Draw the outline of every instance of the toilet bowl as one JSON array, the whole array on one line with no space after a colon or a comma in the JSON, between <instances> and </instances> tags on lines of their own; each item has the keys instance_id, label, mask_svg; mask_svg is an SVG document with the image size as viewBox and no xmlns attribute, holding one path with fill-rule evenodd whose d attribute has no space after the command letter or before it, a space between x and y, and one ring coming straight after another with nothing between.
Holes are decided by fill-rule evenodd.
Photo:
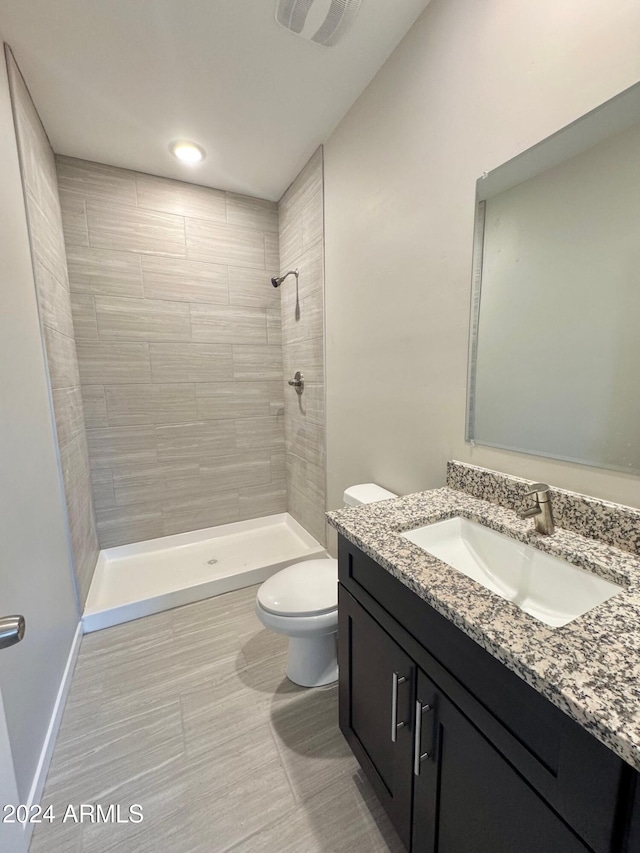
<instances>
[{"instance_id":1,"label":"toilet bowl","mask_svg":"<svg viewBox=\"0 0 640 853\"><path fill-rule=\"evenodd\" d=\"M306 687L317 687L333 683L338 679L337 647L338 611L337 607L338 587L338 565L335 559L327 558L300 562L279 571L261 585L256 596L256 615L265 627L289 637L289 647L286 674L293 683ZM348 506L355 506L396 497L396 495L377 485L368 483L350 487L344 492L343 501Z\"/></svg>"}]
</instances>

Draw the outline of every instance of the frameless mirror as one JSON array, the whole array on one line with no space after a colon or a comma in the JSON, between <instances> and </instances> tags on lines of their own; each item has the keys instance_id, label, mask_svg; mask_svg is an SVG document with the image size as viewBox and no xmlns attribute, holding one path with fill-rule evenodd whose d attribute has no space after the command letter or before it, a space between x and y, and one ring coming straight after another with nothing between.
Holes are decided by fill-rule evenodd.
<instances>
[{"instance_id":1,"label":"frameless mirror","mask_svg":"<svg viewBox=\"0 0 640 853\"><path fill-rule=\"evenodd\" d=\"M475 443L630 472L640 472L640 83L478 180L474 253L466 438Z\"/></svg>"}]
</instances>

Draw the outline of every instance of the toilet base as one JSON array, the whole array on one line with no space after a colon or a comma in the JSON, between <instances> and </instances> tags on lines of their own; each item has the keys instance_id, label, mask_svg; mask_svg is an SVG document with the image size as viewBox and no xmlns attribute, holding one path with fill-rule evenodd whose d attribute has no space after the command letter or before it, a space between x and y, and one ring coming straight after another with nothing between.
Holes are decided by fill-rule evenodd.
<instances>
[{"instance_id":1,"label":"toilet base","mask_svg":"<svg viewBox=\"0 0 640 853\"><path fill-rule=\"evenodd\" d=\"M307 687L320 687L336 682L338 678L337 649L337 632L309 638L297 637L289 637L289 650L286 674L290 681L300 686Z\"/></svg>"}]
</instances>

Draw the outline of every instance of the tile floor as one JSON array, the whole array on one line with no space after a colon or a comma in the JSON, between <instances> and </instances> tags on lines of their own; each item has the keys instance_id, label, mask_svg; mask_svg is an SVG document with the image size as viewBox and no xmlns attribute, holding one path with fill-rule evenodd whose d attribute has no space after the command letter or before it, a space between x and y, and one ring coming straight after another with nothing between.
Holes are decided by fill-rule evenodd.
<instances>
[{"instance_id":1,"label":"tile floor","mask_svg":"<svg viewBox=\"0 0 640 853\"><path fill-rule=\"evenodd\" d=\"M285 677L286 639L263 629L254 614L254 587L85 636L42 799L59 816L70 803L120 804L123 816L133 803L143 805L144 820L137 824L52 823L35 827L30 853L215 853L234 850L249 853L287 853L403 851L401 845L338 729L336 687L307 690L292 685Z\"/></svg>"}]
</instances>

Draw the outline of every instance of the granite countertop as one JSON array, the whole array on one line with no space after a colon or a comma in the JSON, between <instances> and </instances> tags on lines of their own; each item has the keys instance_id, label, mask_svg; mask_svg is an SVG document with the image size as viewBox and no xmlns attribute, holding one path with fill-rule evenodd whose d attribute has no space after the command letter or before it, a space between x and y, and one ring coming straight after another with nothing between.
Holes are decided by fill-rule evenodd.
<instances>
[{"instance_id":1,"label":"granite countertop","mask_svg":"<svg viewBox=\"0 0 640 853\"><path fill-rule=\"evenodd\" d=\"M636 769L640 768L640 556L561 527L551 537L535 533L531 520L525 521L515 512L453 488L448 487L327 513L328 523L520 677ZM624 589L610 600L561 628L549 627L400 536L400 532L455 516L464 516L623 585Z\"/></svg>"}]
</instances>

